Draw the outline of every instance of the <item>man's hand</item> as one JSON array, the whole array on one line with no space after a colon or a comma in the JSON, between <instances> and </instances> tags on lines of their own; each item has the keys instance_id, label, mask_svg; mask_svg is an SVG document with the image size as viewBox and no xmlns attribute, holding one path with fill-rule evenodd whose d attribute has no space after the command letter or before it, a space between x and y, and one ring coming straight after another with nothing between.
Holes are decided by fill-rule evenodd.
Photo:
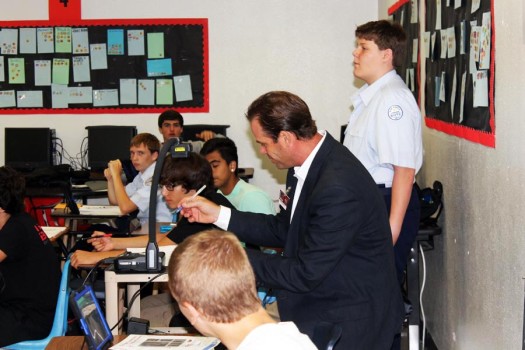
<instances>
[{"instance_id":1,"label":"man's hand","mask_svg":"<svg viewBox=\"0 0 525 350\"><path fill-rule=\"evenodd\" d=\"M108 167L110 174L112 178L120 178L120 176L122 172L122 165L119 159L115 160L112 160L108 163Z\"/></svg>"},{"instance_id":2,"label":"man's hand","mask_svg":"<svg viewBox=\"0 0 525 350\"><path fill-rule=\"evenodd\" d=\"M111 237L107 237L105 233L100 231L94 231L91 237L94 237L87 240L88 243L92 244L95 250L101 252L106 251L110 251L115 249L115 246L113 241Z\"/></svg>"},{"instance_id":3,"label":"man's hand","mask_svg":"<svg viewBox=\"0 0 525 350\"><path fill-rule=\"evenodd\" d=\"M205 141L207 141L210 139L215 138L216 133L210 130L204 130L194 136Z\"/></svg>"},{"instance_id":4,"label":"man's hand","mask_svg":"<svg viewBox=\"0 0 525 350\"><path fill-rule=\"evenodd\" d=\"M107 181L112 181L112 178L111 173L109 168L105 168L107 169L104 169L104 175Z\"/></svg>"},{"instance_id":5,"label":"man's hand","mask_svg":"<svg viewBox=\"0 0 525 350\"><path fill-rule=\"evenodd\" d=\"M77 268L81 265L90 265L90 266L94 265L99 261L107 257L107 254L98 252L90 252L81 250L77 250L72 254L70 259L72 267Z\"/></svg>"},{"instance_id":6,"label":"man's hand","mask_svg":"<svg viewBox=\"0 0 525 350\"><path fill-rule=\"evenodd\" d=\"M183 207L182 211L182 215L187 218L189 222L210 223L216 222L219 216L220 210L220 206L200 196L193 198L187 197L181 200L180 204L178 205Z\"/></svg>"}]
</instances>

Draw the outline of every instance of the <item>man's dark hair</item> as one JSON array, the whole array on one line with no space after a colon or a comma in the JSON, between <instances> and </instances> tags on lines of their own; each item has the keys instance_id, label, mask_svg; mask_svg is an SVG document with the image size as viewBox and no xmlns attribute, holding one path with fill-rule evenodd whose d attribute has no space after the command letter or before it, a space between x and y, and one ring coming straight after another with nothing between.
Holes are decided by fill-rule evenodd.
<instances>
[{"instance_id":1,"label":"man's dark hair","mask_svg":"<svg viewBox=\"0 0 525 350\"><path fill-rule=\"evenodd\" d=\"M235 144L231 139L227 138L212 138L204 143L200 152L201 156L205 156L215 151L218 151L222 158L229 164L234 161L236 162L237 166L235 170L235 175L239 174L238 173L238 157L237 148Z\"/></svg>"},{"instance_id":2,"label":"man's dark hair","mask_svg":"<svg viewBox=\"0 0 525 350\"><path fill-rule=\"evenodd\" d=\"M10 167L2 166L0 169L0 206L7 214L16 214L24 211L25 180L19 173Z\"/></svg>"},{"instance_id":3,"label":"man's dark hair","mask_svg":"<svg viewBox=\"0 0 525 350\"><path fill-rule=\"evenodd\" d=\"M178 112L174 110L166 110L159 115L158 120L158 127L161 128L164 121L169 120L174 120L179 121L181 127L183 127L184 121L183 116Z\"/></svg>"},{"instance_id":4,"label":"man's dark hair","mask_svg":"<svg viewBox=\"0 0 525 350\"><path fill-rule=\"evenodd\" d=\"M202 156L191 151L186 158L174 158L168 154L165 158L159 183L162 185L170 184L176 186L180 185L186 190L197 190L204 185L208 186L203 193L203 195L207 192L214 192L214 187L211 166Z\"/></svg>"},{"instance_id":5,"label":"man's dark hair","mask_svg":"<svg viewBox=\"0 0 525 350\"><path fill-rule=\"evenodd\" d=\"M273 91L265 94L256 99L247 109L246 117L250 122L257 118L264 132L276 142L281 131L288 131L294 133L298 139L311 139L317 132L317 128L306 103L298 96L286 91Z\"/></svg>"},{"instance_id":6,"label":"man's dark hair","mask_svg":"<svg viewBox=\"0 0 525 350\"><path fill-rule=\"evenodd\" d=\"M392 64L396 67L400 66L405 53L407 37L401 25L385 20L381 20L377 21L371 21L357 27L355 33L356 38L373 41L378 47L381 50L392 49L393 59Z\"/></svg>"}]
</instances>

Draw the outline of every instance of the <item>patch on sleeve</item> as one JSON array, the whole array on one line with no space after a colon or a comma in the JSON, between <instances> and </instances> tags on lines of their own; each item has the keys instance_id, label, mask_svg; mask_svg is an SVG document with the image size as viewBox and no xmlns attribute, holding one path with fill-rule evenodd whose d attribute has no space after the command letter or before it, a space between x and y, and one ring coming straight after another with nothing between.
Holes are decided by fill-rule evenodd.
<instances>
[{"instance_id":1,"label":"patch on sleeve","mask_svg":"<svg viewBox=\"0 0 525 350\"><path fill-rule=\"evenodd\" d=\"M401 107L398 105L392 105L388 110L388 117L393 120L397 120L401 119L403 115L403 111Z\"/></svg>"}]
</instances>

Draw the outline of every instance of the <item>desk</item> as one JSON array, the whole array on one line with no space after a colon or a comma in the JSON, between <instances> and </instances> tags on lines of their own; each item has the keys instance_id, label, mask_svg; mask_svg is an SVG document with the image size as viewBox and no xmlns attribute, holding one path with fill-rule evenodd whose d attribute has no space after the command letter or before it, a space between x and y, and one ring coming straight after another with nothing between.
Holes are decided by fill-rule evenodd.
<instances>
[{"instance_id":1,"label":"desk","mask_svg":"<svg viewBox=\"0 0 525 350\"><path fill-rule=\"evenodd\" d=\"M145 273L141 274L137 273L131 274L117 274L112 268L105 270L105 287L106 309L106 318L110 328L112 328L118 321L122 315L124 307L123 302L123 298L124 288L119 288L119 284L126 284L127 286L128 306L132 296L139 290L141 282L147 282L154 278L157 274L156 273L148 274ZM140 297L137 297L134 302L128 314L129 317L140 317ZM165 273L155 279L155 282L168 282L168 275ZM111 331L114 334L122 334L121 324Z\"/></svg>"},{"instance_id":2,"label":"desk","mask_svg":"<svg viewBox=\"0 0 525 350\"><path fill-rule=\"evenodd\" d=\"M408 331L409 339L409 350L420 350L420 334L419 330L420 318L420 291L419 268L419 250L420 246L424 250L434 250L434 236L438 235L442 233L441 227L434 225L428 225L426 226L420 226L416 239L409 255L409 260L407 266L407 289L408 299L411 301L413 309L409 317L409 327Z\"/></svg>"},{"instance_id":3,"label":"desk","mask_svg":"<svg viewBox=\"0 0 525 350\"><path fill-rule=\"evenodd\" d=\"M58 239L60 238L69 231L68 227L62 226L55 226L57 227L49 226L41 226L42 229L48 238L51 242L56 242L60 248L64 256L64 258L66 258L68 254L68 250L66 246L67 242L63 242L65 241L62 239Z\"/></svg>"},{"instance_id":4,"label":"desk","mask_svg":"<svg viewBox=\"0 0 525 350\"><path fill-rule=\"evenodd\" d=\"M69 231L68 227L62 226L52 227L54 226L41 226L42 230L44 231L48 238L51 242L55 242L63 235Z\"/></svg>"},{"instance_id":5,"label":"desk","mask_svg":"<svg viewBox=\"0 0 525 350\"><path fill-rule=\"evenodd\" d=\"M97 220L102 219L112 220L123 215L109 214L99 213L92 213L76 214L72 213L68 208L64 208L64 203L60 203L55 206L51 212L51 216L57 218L61 218L65 219L65 224L69 229L71 233L77 233L78 225L78 221L82 220L89 221ZM69 239L67 243L68 249L72 247L74 235L69 235Z\"/></svg>"},{"instance_id":6,"label":"desk","mask_svg":"<svg viewBox=\"0 0 525 350\"><path fill-rule=\"evenodd\" d=\"M88 350L88 346L84 341L84 336L63 336L59 337L55 337L51 339L50 343L46 346L45 350ZM115 335L113 340L112 345L114 345L126 338L126 335Z\"/></svg>"}]
</instances>

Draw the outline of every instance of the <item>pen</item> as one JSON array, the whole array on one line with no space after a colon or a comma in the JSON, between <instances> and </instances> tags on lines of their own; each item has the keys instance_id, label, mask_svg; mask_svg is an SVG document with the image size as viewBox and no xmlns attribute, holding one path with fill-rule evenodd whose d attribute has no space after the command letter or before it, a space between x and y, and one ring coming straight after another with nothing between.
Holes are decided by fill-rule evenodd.
<instances>
[{"instance_id":1,"label":"pen","mask_svg":"<svg viewBox=\"0 0 525 350\"><path fill-rule=\"evenodd\" d=\"M85 241L91 239L97 238L112 237L112 234L103 234L105 235L93 236L87 237L83 237L79 240L81 241Z\"/></svg>"},{"instance_id":2,"label":"pen","mask_svg":"<svg viewBox=\"0 0 525 350\"><path fill-rule=\"evenodd\" d=\"M206 185L203 185L194 195L189 198L192 199L199 195L206 187ZM182 206L179 206L173 213L173 214L177 214L183 209Z\"/></svg>"}]
</instances>

